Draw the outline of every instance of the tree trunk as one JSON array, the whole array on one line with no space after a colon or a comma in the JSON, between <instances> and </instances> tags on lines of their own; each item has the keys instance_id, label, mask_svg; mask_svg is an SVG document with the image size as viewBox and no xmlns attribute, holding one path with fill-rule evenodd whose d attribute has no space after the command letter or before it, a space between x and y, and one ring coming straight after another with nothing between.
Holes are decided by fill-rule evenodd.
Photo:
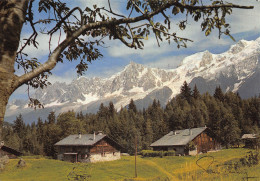
<instances>
[{"instance_id":1,"label":"tree trunk","mask_svg":"<svg viewBox=\"0 0 260 181\"><path fill-rule=\"evenodd\" d=\"M12 91L10 86L12 83L12 79L11 81L8 77L10 74L4 72L0 72L0 141L2 141L2 130L4 118L5 113L6 109L6 106L8 102L8 100L10 96L13 91Z\"/></svg>"},{"instance_id":2,"label":"tree trunk","mask_svg":"<svg viewBox=\"0 0 260 181\"><path fill-rule=\"evenodd\" d=\"M7 104L9 98L18 86L18 85L13 83L17 80L17 76L13 73L15 72L14 66L16 57L16 53L19 45L20 40L20 36L23 25L25 21L25 16L27 11L29 0L1 0L0 3L0 62L0 140L2 140L2 127Z\"/></svg>"}]
</instances>

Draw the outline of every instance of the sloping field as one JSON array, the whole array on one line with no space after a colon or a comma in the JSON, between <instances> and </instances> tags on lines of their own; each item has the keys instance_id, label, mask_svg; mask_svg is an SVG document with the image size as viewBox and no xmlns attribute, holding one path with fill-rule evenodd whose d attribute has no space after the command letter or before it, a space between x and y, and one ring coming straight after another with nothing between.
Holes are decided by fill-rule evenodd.
<instances>
[{"instance_id":1,"label":"sloping field","mask_svg":"<svg viewBox=\"0 0 260 181\"><path fill-rule=\"evenodd\" d=\"M0 181L33 181L66 180L91 180L95 181L122 180L128 181L133 180L148 180L152 181L175 180L250 180L260 180L260 165L254 165L250 167L241 165L239 159L248 155L250 150L240 148L238 149L229 149L200 155L193 157L193 156L153 158L137 158L137 171L138 177L134 178L134 156L125 156L121 159L116 161L91 164L75 163L64 162L40 157L23 157L27 165L23 168L17 168L18 159L10 160L5 169L0 172Z\"/></svg>"}]
</instances>

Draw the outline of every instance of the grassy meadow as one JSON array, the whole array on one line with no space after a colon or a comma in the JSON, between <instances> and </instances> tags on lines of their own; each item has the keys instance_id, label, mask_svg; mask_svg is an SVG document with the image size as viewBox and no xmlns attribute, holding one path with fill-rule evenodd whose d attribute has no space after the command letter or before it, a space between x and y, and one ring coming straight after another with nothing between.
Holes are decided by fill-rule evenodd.
<instances>
[{"instance_id":1,"label":"grassy meadow","mask_svg":"<svg viewBox=\"0 0 260 181\"><path fill-rule=\"evenodd\" d=\"M199 156L183 156L179 157L175 156L170 156L161 158L157 157L151 158L143 158L139 156L137 159L137 171L138 177L134 178L135 171L134 162L134 156L123 156L120 160L108 162L94 163L72 163L55 160L42 157L22 157L26 162L26 167L22 168L17 168L18 159L10 159L4 170L0 170L0 181L34 181L46 181L53 180L57 181L70 180L89 180L98 181L119 180L123 181L138 180L158 181L177 180L256 180L260 180L260 164L251 167L243 166L236 168L236 163L238 163L240 158L244 157L249 154L247 149L240 148L236 149L226 149L221 151L198 155Z\"/></svg>"}]
</instances>

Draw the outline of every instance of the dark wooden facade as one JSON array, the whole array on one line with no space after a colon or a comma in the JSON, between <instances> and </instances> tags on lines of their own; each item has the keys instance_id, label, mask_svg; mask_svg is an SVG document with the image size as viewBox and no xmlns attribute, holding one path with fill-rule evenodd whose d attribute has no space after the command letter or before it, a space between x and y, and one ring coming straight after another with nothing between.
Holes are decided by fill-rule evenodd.
<instances>
[{"instance_id":1,"label":"dark wooden facade","mask_svg":"<svg viewBox=\"0 0 260 181\"><path fill-rule=\"evenodd\" d=\"M103 155L106 153L112 153L120 151L119 150L116 145L110 142L109 144L109 141L106 139L104 139L100 141L92 147L91 147L89 152L91 153L89 154L94 153L99 153Z\"/></svg>"},{"instance_id":2,"label":"dark wooden facade","mask_svg":"<svg viewBox=\"0 0 260 181\"><path fill-rule=\"evenodd\" d=\"M195 145L197 149L197 153L206 153L207 151L220 149L220 145L213 137L209 136L207 132L203 132L200 134L192 141Z\"/></svg>"}]
</instances>

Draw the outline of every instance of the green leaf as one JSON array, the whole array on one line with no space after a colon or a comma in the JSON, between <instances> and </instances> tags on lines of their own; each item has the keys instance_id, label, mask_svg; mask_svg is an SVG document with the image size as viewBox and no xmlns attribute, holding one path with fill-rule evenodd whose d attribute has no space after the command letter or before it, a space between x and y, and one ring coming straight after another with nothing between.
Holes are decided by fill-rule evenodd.
<instances>
[{"instance_id":1,"label":"green leaf","mask_svg":"<svg viewBox=\"0 0 260 181\"><path fill-rule=\"evenodd\" d=\"M176 15L180 12L180 8L175 6L174 7L172 10L172 14Z\"/></svg>"}]
</instances>

